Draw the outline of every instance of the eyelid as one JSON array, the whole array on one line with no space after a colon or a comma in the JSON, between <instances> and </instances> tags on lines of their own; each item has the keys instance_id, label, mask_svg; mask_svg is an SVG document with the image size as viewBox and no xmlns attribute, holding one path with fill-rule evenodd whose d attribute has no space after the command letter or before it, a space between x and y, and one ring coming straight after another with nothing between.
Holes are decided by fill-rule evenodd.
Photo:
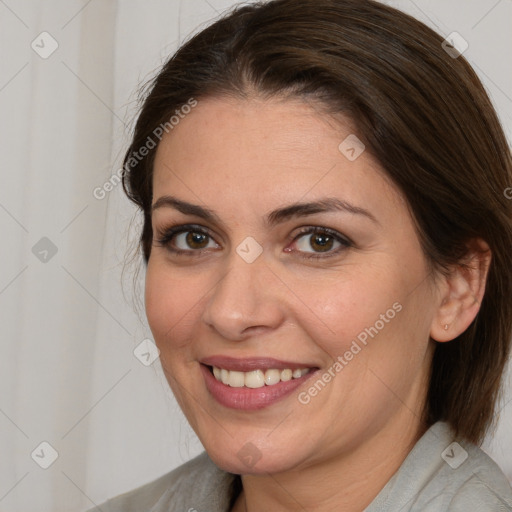
<instances>
[{"instance_id":1,"label":"eyelid","mask_svg":"<svg viewBox=\"0 0 512 512\"><path fill-rule=\"evenodd\" d=\"M204 224L191 221L191 222L175 220L170 220L168 221L160 221L155 224L162 226L152 229L156 233L165 234L173 230L180 231L192 230L207 234L217 241L218 240L223 243L225 243L225 234L220 230L216 229L217 226L209 227L208 221Z\"/></svg>"},{"instance_id":2,"label":"eyelid","mask_svg":"<svg viewBox=\"0 0 512 512\"><path fill-rule=\"evenodd\" d=\"M185 254L198 256L207 249L200 249L196 250L192 249L185 250L176 248L171 248L170 243L177 235L187 232L193 232L203 234L209 237L215 244L219 245L209 229L203 226L195 224L173 224L175 225L165 226L154 231L157 235L155 241L157 245L164 248L170 252L176 254Z\"/></svg>"},{"instance_id":3,"label":"eyelid","mask_svg":"<svg viewBox=\"0 0 512 512\"><path fill-rule=\"evenodd\" d=\"M310 226L302 227L298 233L291 236L291 242L294 243L299 239L306 235L312 235L316 233L324 233L336 240L341 245L337 249L323 252L292 251L299 254L301 258L306 260L311 259L323 259L340 255L344 251L355 246L354 242L348 237L331 228L316 225L318 226Z\"/></svg>"},{"instance_id":4,"label":"eyelid","mask_svg":"<svg viewBox=\"0 0 512 512\"><path fill-rule=\"evenodd\" d=\"M307 226L301 227L299 232L291 236L291 240L294 241L303 235L309 234L320 233L325 233L331 236L340 242L345 243L350 245L354 245L354 242L347 236L341 233L334 229L323 226L315 225L309 225Z\"/></svg>"},{"instance_id":5,"label":"eyelid","mask_svg":"<svg viewBox=\"0 0 512 512\"><path fill-rule=\"evenodd\" d=\"M211 248L201 249L185 249L171 248L170 243L178 235L187 232L193 232L203 234L209 237L215 244L220 245L212 234L211 230L201 225L188 223L190 224L173 224L154 231L158 234L155 242L160 246L166 249L170 252L176 255L200 256L206 251L211 251ZM317 225L310 225L299 228L299 232L294 234L290 235L288 244L306 235L311 235L317 233L324 233L336 240L342 246L335 250L322 252L293 251L305 259L319 259L337 255L344 250L355 245L350 238L331 228Z\"/></svg>"}]
</instances>

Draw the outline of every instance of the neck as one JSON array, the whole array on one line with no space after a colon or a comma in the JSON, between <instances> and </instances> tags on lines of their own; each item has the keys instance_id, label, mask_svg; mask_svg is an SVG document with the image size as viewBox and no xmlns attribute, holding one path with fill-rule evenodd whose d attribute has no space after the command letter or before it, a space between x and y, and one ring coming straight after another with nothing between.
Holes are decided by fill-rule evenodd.
<instances>
[{"instance_id":1,"label":"neck","mask_svg":"<svg viewBox=\"0 0 512 512\"><path fill-rule=\"evenodd\" d=\"M359 512L368 506L398 469L414 445L427 429L415 417L414 421L400 422L396 425L388 425L375 436L367 440L352 451L307 467L270 475L242 475L243 489L235 503L232 512L264 512L270 510L283 512L301 510L314 510L318 512L325 512L334 510L346 512Z\"/></svg>"}]
</instances>

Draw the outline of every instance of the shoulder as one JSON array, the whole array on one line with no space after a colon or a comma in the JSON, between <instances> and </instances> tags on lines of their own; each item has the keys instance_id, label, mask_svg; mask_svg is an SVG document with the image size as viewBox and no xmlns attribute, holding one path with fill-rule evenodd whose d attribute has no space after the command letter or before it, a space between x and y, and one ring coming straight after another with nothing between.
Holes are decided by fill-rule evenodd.
<instances>
[{"instance_id":1,"label":"shoulder","mask_svg":"<svg viewBox=\"0 0 512 512\"><path fill-rule=\"evenodd\" d=\"M466 481L457 491L451 500L448 508L449 512L465 512L469 510L479 510L493 512L508 512L512 511L512 491L507 483L499 480L491 481L484 479L479 475L475 474Z\"/></svg>"},{"instance_id":2,"label":"shoulder","mask_svg":"<svg viewBox=\"0 0 512 512\"><path fill-rule=\"evenodd\" d=\"M472 510L480 510L501 512L512 511L512 488L509 482L499 467L488 455L475 445L468 444L464 447L468 454L466 466L458 479L453 491L453 496L450 501L448 511L453 512ZM450 474L448 478L455 479Z\"/></svg>"},{"instance_id":3,"label":"shoulder","mask_svg":"<svg viewBox=\"0 0 512 512\"><path fill-rule=\"evenodd\" d=\"M398 510L405 512L466 512L472 510L491 512L512 512L512 489L506 477L496 463L476 445L462 440L455 440L449 425L443 422L438 422L432 426L416 444L399 469L365 512L390 512Z\"/></svg>"},{"instance_id":4,"label":"shoulder","mask_svg":"<svg viewBox=\"0 0 512 512\"><path fill-rule=\"evenodd\" d=\"M231 499L231 488L235 476L220 469L214 464L205 452L157 479L130 491L115 497L98 506L88 510L87 512L170 512L175 510L185 511L195 508L203 503L217 503L221 507Z\"/></svg>"}]
</instances>

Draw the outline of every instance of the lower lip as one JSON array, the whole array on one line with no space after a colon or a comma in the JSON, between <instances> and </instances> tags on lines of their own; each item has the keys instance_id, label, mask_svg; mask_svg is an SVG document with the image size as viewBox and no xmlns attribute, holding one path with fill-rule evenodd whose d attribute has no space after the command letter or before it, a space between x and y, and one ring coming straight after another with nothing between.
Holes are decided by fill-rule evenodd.
<instances>
[{"instance_id":1,"label":"lower lip","mask_svg":"<svg viewBox=\"0 0 512 512\"><path fill-rule=\"evenodd\" d=\"M289 395L317 371L311 371L307 374L301 377L269 386L265 385L259 388L233 387L226 385L216 379L207 366L201 364L201 370L205 379L206 386L211 395L222 405L230 408L244 410L256 410L264 408L275 403Z\"/></svg>"}]
</instances>

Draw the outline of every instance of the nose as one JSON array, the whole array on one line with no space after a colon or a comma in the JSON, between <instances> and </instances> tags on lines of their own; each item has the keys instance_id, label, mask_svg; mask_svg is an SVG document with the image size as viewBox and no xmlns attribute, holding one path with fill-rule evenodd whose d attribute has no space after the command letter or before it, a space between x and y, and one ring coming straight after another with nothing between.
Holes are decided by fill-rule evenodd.
<instances>
[{"instance_id":1,"label":"nose","mask_svg":"<svg viewBox=\"0 0 512 512\"><path fill-rule=\"evenodd\" d=\"M235 341L241 341L252 335L265 333L277 328L284 320L284 309L285 305L280 293L279 281L267 265L262 254L253 263L248 263L233 250L228 268L223 276L219 279L206 303L201 319L212 329L225 339Z\"/></svg>"}]
</instances>

